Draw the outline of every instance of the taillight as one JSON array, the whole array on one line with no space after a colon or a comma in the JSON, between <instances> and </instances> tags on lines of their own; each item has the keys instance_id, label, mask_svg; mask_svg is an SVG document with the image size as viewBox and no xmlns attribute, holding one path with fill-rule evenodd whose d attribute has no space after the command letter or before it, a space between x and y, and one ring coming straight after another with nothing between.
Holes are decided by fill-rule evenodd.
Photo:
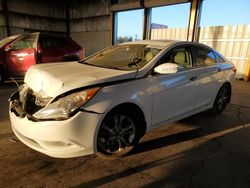
<instances>
[{"instance_id":1,"label":"taillight","mask_svg":"<svg viewBox=\"0 0 250 188\"><path fill-rule=\"evenodd\" d=\"M235 74L237 71L237 70L235 66L231 69L234 71Z\"/></svg>"}]
</instances>

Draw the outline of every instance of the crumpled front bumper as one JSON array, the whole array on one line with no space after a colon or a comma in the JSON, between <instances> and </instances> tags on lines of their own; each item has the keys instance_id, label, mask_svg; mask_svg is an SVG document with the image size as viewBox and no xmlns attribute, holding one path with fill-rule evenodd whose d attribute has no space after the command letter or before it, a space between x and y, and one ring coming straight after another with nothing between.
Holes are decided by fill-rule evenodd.
<instances>
[{"instance_id":1,"label":"crumpled front bumper","mask_svg":"<svg viewBox=\"0 0 250 188\"><path fill-rule=\"evenodd\" d=\"M96 133L100 123L102 119L103 114L89 113L90 112L81 111L76 114L72 117L66 120L56 121L58 120L44 121L34 121L29 118L26 114L20 115L16 109L21 109L17 103L15 109L13 109L12 101L10 101L10 108L9 113L11 124L13 131L18 138L25 144L31 148L40 152L48 155L53 157L64 158L74 157L92 154L96 152Z\"/></svg>"}]
</instances>

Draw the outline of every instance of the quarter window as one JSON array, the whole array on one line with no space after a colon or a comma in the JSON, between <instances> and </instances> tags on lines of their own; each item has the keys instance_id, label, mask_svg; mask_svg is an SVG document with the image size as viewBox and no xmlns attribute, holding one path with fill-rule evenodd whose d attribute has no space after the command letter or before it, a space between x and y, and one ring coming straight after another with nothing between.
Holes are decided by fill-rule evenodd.
<instances>
[{"instance_id":1,"label":"quarter window","mask_svg":"<svg viewBox=\"0 0 250 188\"><path fill-rule=\"evenodd\" d=\"M218 53L214 52L215 55L218 63L224 63L225 61L225 59L220 55Z\"/></svg>"}]
</instances>

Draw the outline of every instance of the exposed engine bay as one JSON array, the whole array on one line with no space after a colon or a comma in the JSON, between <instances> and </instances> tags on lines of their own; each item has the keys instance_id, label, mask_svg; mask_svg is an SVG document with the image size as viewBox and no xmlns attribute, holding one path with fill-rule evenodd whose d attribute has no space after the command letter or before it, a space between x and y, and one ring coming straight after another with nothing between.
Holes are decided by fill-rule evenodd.
<instances>
[{"instance_id":1,"label":"exposed engine bay","mask_svg":"<svg viewBox=\"0 0 250 188\"><path fill-rule=\"evenodd\" d=\"M23 84L25 85L20 86L19 90L12 94L12 95L9 100L12 101L10 108L16 115L23 117L26 115L32 115L41 109L48 104L52 97L48 97L43 94L41 93L43 92L35 92L30 88L27 85Z\"/></svg>"}]
</instances>

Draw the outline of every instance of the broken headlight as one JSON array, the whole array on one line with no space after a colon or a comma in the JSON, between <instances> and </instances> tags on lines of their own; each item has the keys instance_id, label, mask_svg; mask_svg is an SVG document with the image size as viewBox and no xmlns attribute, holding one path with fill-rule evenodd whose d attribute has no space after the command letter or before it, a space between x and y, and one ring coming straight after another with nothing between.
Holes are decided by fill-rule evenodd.
<instances>
[{"instance_id":1,"label":"broken headlight","mask_svg":"<svg viewBox=\"0 0 250 188\"><path fill-rule=\"evenodd\" d=\"M76 110L90 100L96 93L99 89L100 88L91 88L93 89L89 89L82 91L70 94L58 99L58 100L47 105L43 108L34 114L32 115L37 119L65 119L69 118L71 114L75 112L75 110Z\"/></svg>"}]
</instances>

